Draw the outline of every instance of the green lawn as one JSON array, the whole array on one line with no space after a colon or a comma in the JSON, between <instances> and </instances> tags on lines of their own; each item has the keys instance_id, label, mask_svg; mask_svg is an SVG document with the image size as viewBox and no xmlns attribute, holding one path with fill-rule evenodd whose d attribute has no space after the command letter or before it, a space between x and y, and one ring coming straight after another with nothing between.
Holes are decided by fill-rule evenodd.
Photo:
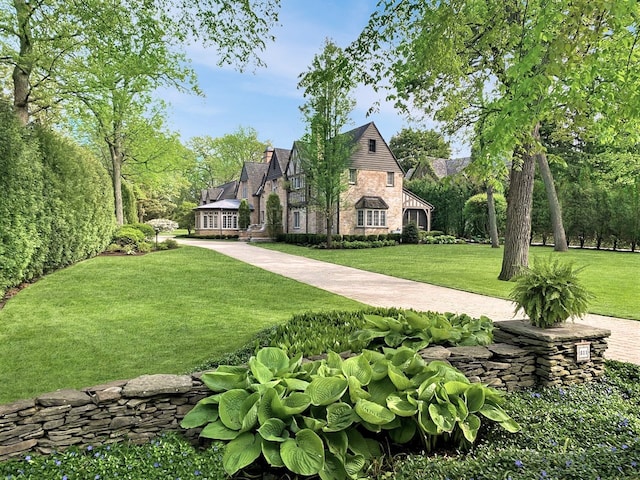
<instances>
[{"instance_id":1,"label":"green lawn","mask_svg":"<svg viewBox=\"0 0 640 480\"><path fill-rule=\"evenodd\" d=\"M236 350L250 340L258 330L288 320L293 314L307 311L357 309L361 304L265 271L204 249L184 247L142 256L97 257L49 275L20 292L0 312L0 404L61 388L80 388L112 380L129 378L148 373L182 373L218 355Z\"/></svg>"},{"instance_id":2,"label":"green lawn","mask_svg":"<svg viewBox=\"0 0 640 480\"><path fill-rule=\"evenodd\" d=\"M459 245L407 245L378 249L346 250L322 250L277 243L260 245L284 252L403 278L507 299L512 287L511 283L497 280L501 265L503 249L493 249L486 245L471 244ZM547 247L531 247L530 259L552 255L559 255L563 258L585 268L580 275L586 287L595 295L590 311L593 313L640 320L640 254L636 253L571 249L565 253L556 253Z\"/></svg>"}]
</instances>

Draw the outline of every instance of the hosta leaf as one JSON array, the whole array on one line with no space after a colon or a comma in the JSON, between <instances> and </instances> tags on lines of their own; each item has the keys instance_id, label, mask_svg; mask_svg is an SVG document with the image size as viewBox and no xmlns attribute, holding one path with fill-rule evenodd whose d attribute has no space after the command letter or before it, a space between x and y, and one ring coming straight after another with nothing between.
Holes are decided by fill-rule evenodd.
<instances>
[{"instance_id":1,"label":"hosta leaf","mask_svg":"<svg viewBox=\"0 0 640 480\"><path fill-rule=\"evenodd\" d=\"M440 431L451 432L454 428L457 416L455 407L451 403L439 404L430 404L428 409L430 417L437 426Z\"/></svg>"},{"instance_id":2,"label":"hosta leaf","mask_svg":"<svg viewBox=\"0 0 640 480\"><path fill-rule=\"evenodd\" d=\"M260 455L262 451L262 442L260 436L249 433L243 433L233 440L226 446L223 458L223 466L226 472L231 475L254 462Z\"/></svg>"},{"instance_id":3,"label":"hosta leaf","mask_svg":"<svg viewBox=\"0 0 640 480\"><path fill-rule=\"evenodd\" d=\"M338 401L346 391L348 386L348 382L345 378L335 377L315 377L307 388L306 393L310 396L312 405L324 406Z\"/></svg>"},{"instance_id":4,"label":"hosta leaf","mask_svg":"<svg viewBox=\"0 0 640 480\"><path fill-rule=\"evenodd\" d=\"M417 429L415 421L412 419L402 419L401 425L399 427L389 431L389 434L391 438L395 443L402 444L406 443L412 440L415 435Z\"/></svg>"},{"instance_id":5,"label":"hosta leaf","mask_svg":"<svg viewBox=\"0 0 640 480\"><path fill-rule=\"evenodd\" d=\"M473 413L477 412L483 407L485 400L485 387L476 384L470 387L465 394L466 395L468 410Z\"/></svg>"},{"instance_id":6,"label":"hosta leaf","mask_svg":"<svg viewBox=\"0 0 640 480\"><path fill-rule=\"evenodd\" d=\"M362 388L360 383L355 377L351 376L352 377L348 377L349 391L349 397L352 403L356 403L360 399L368 399L372 396L367 391Z\"/></svg>"},{"instance_id":7,"label":"hosta leaf","mask_svg":"<svg viewBox=\"0 0 640 480\"><path fill-rule=\"evenodd\" d=\"M352 357L345 360L342 365L342 371L347 378L351 377L355 377L362 386L368 385L371 380L372 374L372 369L367 359L362 355L357 355L359 356Z\"/></svg>"},{"instance_id":8,"label":"hosta leaf","mask_svg":"<svg viewBox=\"0 0 640 480\"><path fill-rule=\"evenodd\" d=\"M311 399L309 395L301 392L292 392L289 396L285 397L281 402L282 411L285 415L289 416L298 414L303 412L309 407L311 403Z\"/></svg>"},{"instance_id":9,"label":"hosta leaf","mask_svg":"<svg viewBox=\"0 0 640 480\"><path fill-rule=\"evenodd\" d=\"M324 440L330 452L341 460L345 459L347 453L348 443L348 435L343 431L338 432L327 432L322 434L321 436Z\"/></svg>"},{"instance_id":10,"label":"hosta leaf","mask_svg":"<svg viewBox=\"0 0 640 480\"><path fill-rule=\"evenodd\" d=\"M325 460L323 468L319 473L320 480L347 480L347 474L342 460L335 455L330 452L325 452Z\"/></svg>"},{"instance_id":11,"label":"hosta leaf","mask_svg":"<svg viewBox=\"0 0 640 480\"><path fill-rule=\"evenodd\" d=\"M258 420L261 425L266 423L271 418L277 417L273 407L273 403L278 397L276 390L271 388L262 393L262 398L258 406Z\"/></svg>"},{"instance_id":12,"label":"hosta leaf","mask_svg":"<svg viewBox=\"0 0 640 480\"><path fill-rule=\"evenodd\" d=\"M388 375L390 379L393 383L397 389L401 391L409 389L412 387L412 383L410 379L404 375L404 373L397 367L389 363L388 368Z\"/></svg>"},{"instance_id":13,"label":"hosta leaf","mask_svg":"<svg viewBox=\"0 0 640 480\"><path fill-rule=\"evenodd\" d=\"M246 368L243 373L234 373L222 371L218 370L219 371L204 373L201 378L204 384L210 389L215 392L221 392L234 389L244 389L248 387L249 383Z\"/></svg>"},{"instance_id":14,"label":"hosta leaf","mask_svg":"<svg viewBox=\"0 0 640 480\"><path fill-rule=\"evenodd\" d=\"M326 410L327 425L322 429L326 432L335 432L346 429L352 424L355 418L352 407L346 403L335 403L328 406Z\"/></svg>"},{"instance_id":15,"label":"hosta leaf","mask_svg":"<svg viewBox=\"0 0 640 480\"><path fill-rule=\"evenodd\" d=\"M304 392L308 386L310 382L296 378L284 378L282 381L286 386L289 391L297 391Z\"/></svg>"},{"instance_id":16,"label":"hosta leaf","mask_svg":"<svg viewBox=\"0 0 640 480\"><path fill-rule=\"evenodd\" d=\"M195 407L186 414L180 424L181 428L195 428L210 422L216 421L218 418L218 404L208 404L199 402Z\"/></svg>"},{"instance_id":17,"label":"hosta leaf","mask_svg":"<svg viewBox=\"0 0 640 480\"><path fill-rule=\"evenodd\" d=\"M217 421L210 423L204 427L200 434L200 437L219 440L232 440L236 438L240 435L240 431L230 429L225 426L219 418Z\"/></svg>"},{"instance_id":18,"label":"hosta leaf","mask_svg":"<svg viewBox=\"0 0 640 480\"><path fill-rule=\"evenodd\" d=\"M458 422L458 424L463 432L464 436L468 441L473 443L475 440L481 424L480 420L478 416L474 414L471 414L466 417L468 418Z\"/></svg>"},{"instance_id":19,"label":"hosta leaf","mask_svg":"<svg viewBox=\"0 0 640 480\"><path fill-rule=\"evenodd\" d=\"M251 395L245 390L236 389L225 392L220 398L219 413L222 423L228 428L236 430L240 430L242 426L242 421L243 415L242 408L243 402Z\"/></svg>"},{"instance_id":20,"label":"hosta leaf","mask_svg":"<svg viewBox=\"0 0 640 480\"><path fill-rule=\"evenodd\" d=\"M455 399L455 405L457 413L457 420L459 421L463 420L469 415L469 411L467 406L463 398L459 397L454 397Z\"/></svg>"},{"instance_id":21,"label":"hosta leaf","mask_svg":"<svg viewBox=\"0 0 640 480\"><path fill-rule=\"evenodd\" d=\"M385 407L376 403L361 398L356 404L354 409L360 418L366 422L375 425L382 425L390 422L395 419L395 414Z\"/></svg>"},{"instance_id":22,"label":"hosta leaf","mask_svg":"<svg viewBox=\"0 0 640 480\"><path fill-rule=\"evenodd\" d=\"M365 456L361 455L347 455L347 457L344 466L348 476L351 478L358 478L358 476L363 470L366 464Z\"/></svg>"},{"instance_id":23,"label":"hosta leaf","mask_svg":"<svg viewBox=\"0 0 640 480\"><path fill-rule=\"evenodd\" d=\"M267 366L263 364L255 357L251 357L248 362L250 370L257 381L261 384L265 384L269 382L274 378L274 374Z\"/></svg>"},{"instance_id":24,"label":"hosta leaf","mask_svg":"<svg viewBox=\"0 0 640 480\"><path fill-rule=\"evenodd\" d=\"M419 400L425 401L429 403L434 396L438 385L431 380L425 380L420 386L417 391Z\"/></svg>"},{"instance_id":25,"label":"hosta leaf","mask_svg":"<svg viewBox=\"0 0 640 480\"><path fill-rule=\"evenodd\" d=\"M285 351L279 348L273 347L264 347L258 351L256 357L259 362L270 370L273 374L289 368L289 358Z\"/></svg>"},{"instance_id":26,"label":"hosta leaf","mask_svg":"<svg viewBox=\"0 0 640 480\"><path fill-rule=\"evenodd\" d=\"M387 398L386 404L390 411L399 416L404 417L409 417L415 415L417 412L417 407L414 405L408 402L406 395L391 394Z\"/></svg>"},{"instance_id":27,"label":"hosta leaf","mask_svg":"<svg viewBox=\"0 0 640 480\"><path fill-rule=\"evenodd\" d=\"M510 418L508 414L500 407L487 402L486 402L479 411L479 413L489 419L499 423L508 421Z\"/></svg>"},{"instance_id":28,"label":"hosta leaf","mask_svg":"<svg viewBox=\"0 0 640 480\"><path fill-rule=\"evenodd\" d=\"M251 430L256 425L258 418L258 403L260 399L260 395L256 392L251 395L244 400L241 406L240 418L242 419L241 432L245 432Z\"/></svg>"},{"instance_id":29,"label":"hosta leaf","mask_svg":"<svg viewBox=\"0 0 640 480\"><path fill-rule=\"evenodd\" d=\"M341 369L343 361L339 354L335 352L331 351L329 351L327 355L327 359L326 362L327 366L333 369Z\"/></svg>"},{"instance_id":30,"label":"hosta leaf","mask_svg":"<svg viewBox=\"0 0 640 480\"><path fill-rule=\"evenodd\" d=\"M302 418L305 428L312 430L317 433L321 431L325 427L327 423L326 421L306 416L303 416Z\"/></svg>"},{"instance_id":31,"label":"hosta leaf","mask_svg":"<svg viewBox=\"0 0 640 480\"><path fill-rule=\"evenodd\" d=\"M346 433L349 441L348 446L349 451L350 451L357 455L362 455L365 459L369 459L381 456L381 452L379 443L371 439L365 439L360 432L355 429L348 429Z\"/></svg>"},{"instance_id":32,"label":"hosta leaf","mask_svg":"<svg viewBox=\"0 0 640 480\"><path fill-rule=\"evenodd\" d=\"M293 472L300 475L313 475L318 474L324 465L324 445L320 437L314 432L304 428L297 433L295 439L290 439L281 444L280 453L283 461L286 467Z\"/></svg>"},{"instance_id":33,"label":"hosta leaf","mask_svg":"<svg viewBox=\"0 0 640 480\"><path fill-rule=\"evenodd\" d=\"M468 383L457 381L449 381L444 383L444 387L448 395L461 395L465 393L470 386L470 384Z\"/></svg>"},{"instance_id":34,"label":"hosta leaf","mask_svg":"<svg viewBox=\"0 0 640 480\"><path fill-rule=\"evenodd\" d=\"M418 422L423 431L431 435L438 435L439 433L437 425L433 421L428 411L428 406L425 404L423 409L420 410L418 416Z\"/></svg>"},{"instance_id":35,"label":"hosta leaf","mask_svg":"<svg viewBox=\"0 0 640 480\"><path fill-rule=\"evenodd\" d=\"M506 430L511 433L515 433L521 430L520 426L516 421L511 418L507 420L499 423L501 427L502 427Z\"/></svg>"},{"instance_id":36,"label":"hosta leaf","mask_svg":"<svg viewBox=\"0 0 640 480\"><path fill-rule=\"evenodd\" d=\"M432 320L426 315L411 311L407 311L405 314L405 318L408 324L415 330L423 330L427 328L432 325Z\"/></svg>"},{"instance_id":37,"label":"hosta leaf","mask_svg":"<svg viewBox=\"0 0 640 480\"><path fill-rule=\"evenodd\" d=\"M258 432L263 439L268 441L275 442L283 442L289 438L289 433L286 427L285 422L277 418L269 418L258 430Z\"/></svg>"},{"instance_id":38,"label":"hosta leaf","mask_svg":"<svg viewBox=\"0 0 640 480\"><path fill-rule=\"evenodd\" d=\"M384 379L388 376L388 360L384 359L379 359L374 362L371 366L372 370L372 381L378 381Z\"/></svg>"},{"instance_id":39,"label":"hosta leaf","mask_svg":"<svg viewBox=\"0 0 640 480\"><path fill-rule=\"evenodd\" d=\"M368 389L370 396L369 400L382 405L386 404L387 397L391 394L397 392L396 388L392 381L387 377L382 380L377 381L373 381L369 384Z\"/></svg>"},{"instance_id":40,"label":"hosta leaf","mask_svg":"<svg viewBox=\"0 0 640 480\"><path fill-rule=\"evenodd\" d=\"M271 466L276 467L284 467L284 463L282 460L280 453L280 443L267 441L263 439L262 442L262 453L266 460Z\"/></svg>"},{"instance_id":41,"label":"hosta leaf","mask_svg":"<svg viewBox=\"0 0 640 480\"><path fill-rule=\"evenodd\" d=\"M389 331L389 324L388 322L389 318L382 317L378 315L364 315L365 323L378 329L382 331Z\"/></svg>"},{"instance_id":42,"label":"hosta leaf","mask_svg":"<svg viewBox=\"0 0 640 480\"><path fill-rule=\"evenodd\" d=\"M390 347L396 347L400 346L405 338L405 337L406 336L399 332L392 331L384 336L384 340L386 344Z\"/></svg>"}]
</instances>

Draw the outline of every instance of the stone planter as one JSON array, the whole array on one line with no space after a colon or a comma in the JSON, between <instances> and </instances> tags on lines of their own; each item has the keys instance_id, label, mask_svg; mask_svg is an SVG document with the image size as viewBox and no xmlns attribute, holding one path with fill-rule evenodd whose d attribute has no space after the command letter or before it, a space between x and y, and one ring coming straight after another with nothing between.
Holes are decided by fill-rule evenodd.
<instances>
[{"instance_id":1,"label":"stone planter","mask_svg":"<svg viewBox=\"0 0 640 480\"><path fill-rule=\"evenodd\" d=\"M507 343L518 346L534 354L536 359L536 375L540 386L552 386L587 382L604 374L604 353L607 347L607 339L611 334L610 330L597 328L570 322L546 329L532 326L528 321L520 320L496 322L494 333L494 341Z\"/></svg>"}]
</instances>

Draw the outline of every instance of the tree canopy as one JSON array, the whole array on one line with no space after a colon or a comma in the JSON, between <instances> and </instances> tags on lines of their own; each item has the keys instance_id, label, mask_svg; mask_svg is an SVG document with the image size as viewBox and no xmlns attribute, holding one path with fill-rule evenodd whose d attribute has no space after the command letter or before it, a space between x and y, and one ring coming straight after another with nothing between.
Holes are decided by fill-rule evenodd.
<instances>
[{"instance_id":1,"label":"tree canopy","mask_svg":"<svg viewBox=\"0 0 640 480\"><path fill-rule=\"evenodd\" d=\"M432 115L445 126L445 133L454 133L488 115L495 116L495 120L486 126L490 142L485 145L487 152L499 155L514 151L511 174L504 257L500 279L510 279L527 261L535 155L542 151L538 128L542 123L572 118L574 122L602 133L621 126L620 118L638 119L639 101L627 106L627 98L637 98L640 77L638 44L640 7L635 1L612 2L605 0L550 1L479 0L385 0L373 15L359 38L349 49L353 60L363 72L364 80L374 85L388 85L390 99L403 110Z\"/></svg>"},{"instance_id":2,"label":"tree canopy","mask_svg":"<svg viewBox=\"0 0 640 480\"><path fill-rule=\"evenodd\" d=\"M389 147L399 162L405 172L418 165L427 162L429 157L443 158L448 159L451 154L451 147L449 142L445 140L441 134L433 130L419 130L411 128L404 128L391 138L389 143Z\"/></svg>"},{"instance_id":3,"label":"tree canopy","mask_svg":"<svg viewBox=\"0 0 640 480\"><path fill-rule=\"evenodd\" d=\"M301 76L299 87L304 89L304 95L307 100L301 109L307 124L307 131L302 142L298 143L301 153L300 158L306 182L309 187L311 206L319 210L325 221L328 247L331 247L331 237L333 232L334 220L341 195L348 186L344 174L348 166L355 145L353 139L349 135L343 134L343 129L350 121L350 115L356 103L351 96L355 85L344 52L332 42L327 40L321 53L315 56L309 70Z\"/></svg>"}]
</instances>

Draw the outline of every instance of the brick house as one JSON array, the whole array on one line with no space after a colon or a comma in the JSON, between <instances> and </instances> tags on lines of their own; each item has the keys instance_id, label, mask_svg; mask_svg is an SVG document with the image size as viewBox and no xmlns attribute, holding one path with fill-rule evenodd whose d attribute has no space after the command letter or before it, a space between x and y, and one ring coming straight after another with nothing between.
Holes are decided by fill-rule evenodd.
<instances>
[{"instance_id":1,"label":"brick house","mask_svg":"<svg viewBox=\"0 0 640 480\"><path fill-rule=\"evenodd\" d=\"M414 221L425 230L430 230L432 206L404 189L403 184L404 173L376 126L372 122L345 133L353 138L356 147L345 175L348 187L341 197L334 224L334 234L360 235L381 234L401 231L403 222ZM247 199L252 209L249 235L253 237L265 236L266 204L269 195L274 192L279 196L283 211L283 226L286 233L326 233L324 218L308 202L309 190L301 164L299 143L294 142L292 149L268 148L261 163L245 162L234 192L225 191L236 203L222 202L223 197L211 202L211 196L203 193L200 206L196 208L196 234L238 234L237 222L225 221L225 229L220 229L221 223L213 223L216 217L232 218L233 214L228 209L240 204L240 199Z\"/></svg>"}]
</instances>

